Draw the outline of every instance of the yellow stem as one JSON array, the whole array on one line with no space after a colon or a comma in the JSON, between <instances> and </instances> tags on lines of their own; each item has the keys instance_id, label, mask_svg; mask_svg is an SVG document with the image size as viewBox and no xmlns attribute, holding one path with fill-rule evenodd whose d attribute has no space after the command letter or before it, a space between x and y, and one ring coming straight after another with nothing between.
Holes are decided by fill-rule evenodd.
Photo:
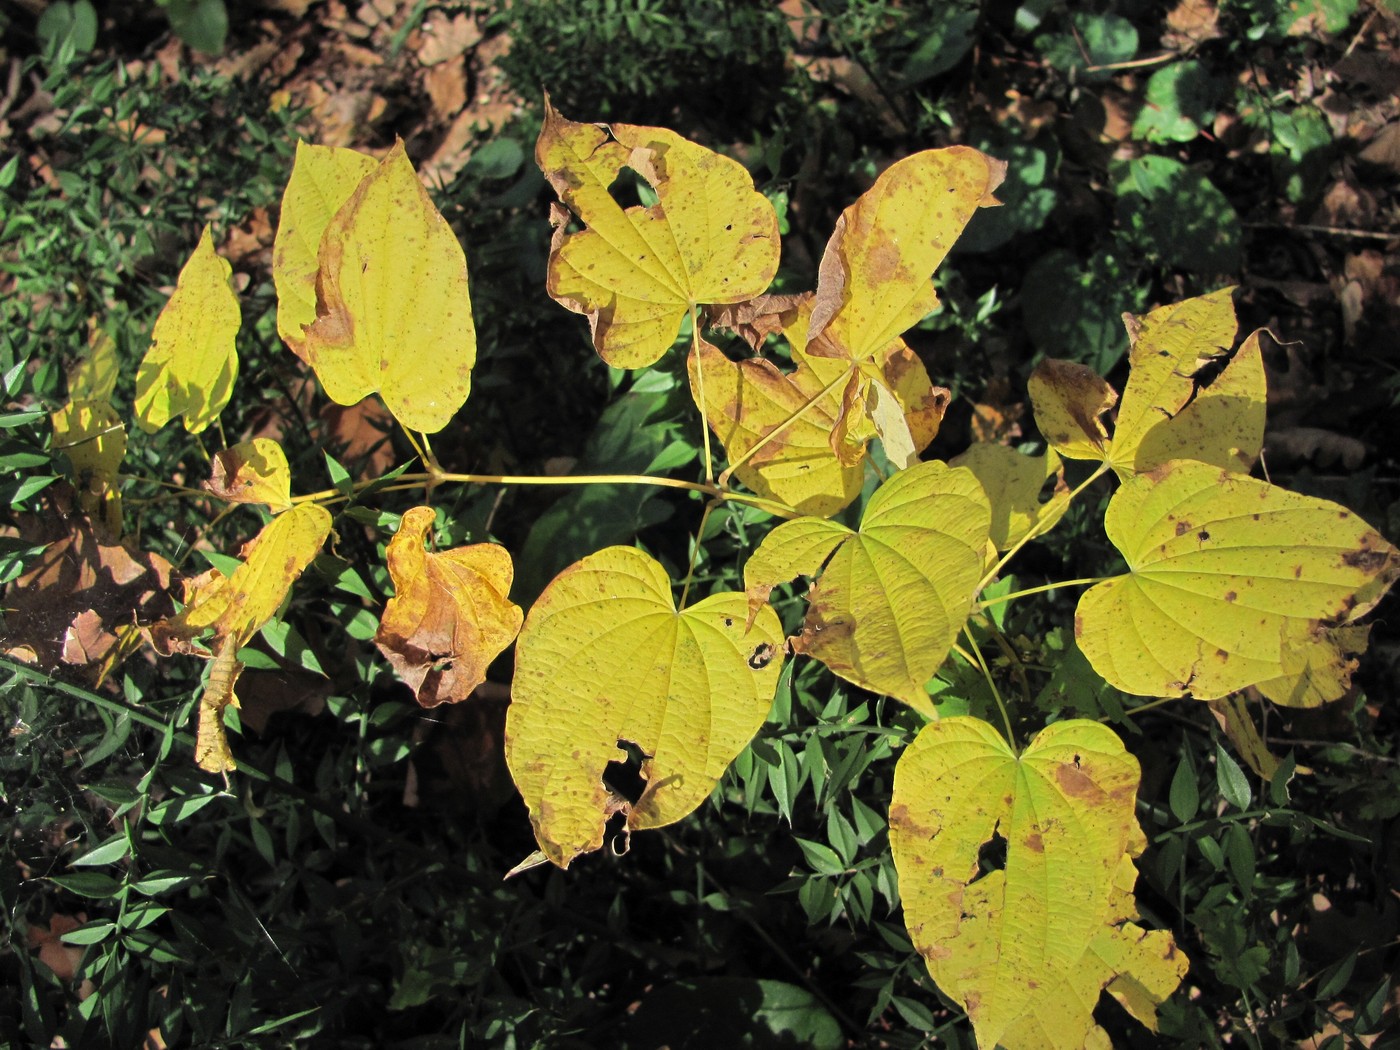
<instances>
[{"instance_id":1,"label":"yellow stem","mask_svg":"<svg viewBox=\"0 0 1400 1050\"><path fill-rule=\"evenodd\" d=\"M987 572L977 586L976 591L978 593L996 579L1006 565L1026 544L1046 531L1049 526L1043 521L1038 521L1032 527L1014 546L1007 550L991 569ZM1109 464L1104 462L1087 478L1072 490L1066 500L1068 506L1081 492L1110 469Z\"/></svg>"},{"instance_id":2,"label":"yellow stem","mask_svg":"<svg viewBox=\"0 0 1400 1050\"><path fill-rule=\"evenodd\" d=\"M697 393L701 417L705 470L706 482L713 483L715 479L713 465L703 372L703 365L700 350L700 337L696 303L690 303L690 316L692 331L692 351L696 361Z\"/></svg>"},{"instance_id":3,"label":"yellow stem","mask_svg":"<svg viewBox=\"0 0 1400 1050\"><path fill-rule=\"evenodd\" d=\"M718 497L707 502L702 514L701 522L696 535L695 542L691 550L687 574L683 586L678 608L684 611L690 587L693 580L703 539L704 532L710 515L714 507L723 501Z\"/></svg>"}]
</instances>

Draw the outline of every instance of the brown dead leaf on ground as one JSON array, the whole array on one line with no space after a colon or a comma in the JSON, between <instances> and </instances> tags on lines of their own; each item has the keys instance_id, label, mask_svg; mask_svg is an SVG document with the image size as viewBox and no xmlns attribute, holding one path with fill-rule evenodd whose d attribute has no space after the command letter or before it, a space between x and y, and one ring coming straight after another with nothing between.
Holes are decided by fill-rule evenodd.
<instances>
[{"instance_id":1,"label":"brown dead leaf on ground","mask_svg":"<svg viewBox=\"0 0 1400 1050\"><path fill-rule=\"evenodd\" d=\"M422 28L423 42L417 50L418 62L427 67L458 59L482 40L483 34L474 19L462 12L451 18L444 13L437 13L426 20Z\"/></svg>"},{"instance_id":2,"label":"brown dead leaf on ground","mask_svg":"<svg viewBox=\"0 0 1400 1050\"><path fill-rule=\"evenodd\" d=\"M299 713L314 717L324 712L326 699L333 693L333 683L325 677L304 671L245 669L237 682L241 724L260 734L264 733L271 716L283 713Z\"/></svg>"},{"instance_id":3,"label":"brown dead leaf on ground","mask_svg":"<svg viewBox=\"0 0 1400 1050\"><path fill-rule=\"evenodd\" d=\"M350 407L329 403L320 411L320 418L326 426L326 433L337 459L348 467L356 467L355 476L361 480L379 477L393 467L396 458L389 435L394 431L393 418L377 397L369 397Z\"/></svg>"},{"instance_id":4,"label":"brown dead leaf on ground","mask_svg":"<svg viewBox=\"0 0 1400 1050\"><path fill-rule=\"evenodd\" d=\"M173 567L163 557L122 544L102 545L87 519L59 519L58 526L70 530L54 539L52 522L42 524L29 518L22 522L21 536L33 542L53 541L29 570L11 585L4 599L7 610L3 646L8 656L45 667L55 667L69 655L76 660L85 657L84 665L103 659L116 641L115 631L135 619L147 623L168 615L173 609L168 595Z\"/></svg>"},{"instance_id":5,"label":"brown dead leaf on ground","mask_svg":"<svg viewBox=\"0 0 1400 1050\"><path fill-rule=\"evenodd\" d=\"M28 928L26 938L29 949L36 953L38 960L51 970L64 984L70 984L75 980L84 952L83 946L65 944L61 939L63 935L88 922L87 914L80 912L72 916L54 913L47 924L33 923ZM80 1001L87 998L96 990L92 980L84 980L77 991Z\"/></svg>"},{"instance_id":6,"label":"brown dead leaf on ground","mask_svg":"<svg viewBox=\"0 0 1400 1050\"><path fill-rule=\"evenodd\" d=\"M465 66L459 60L434 66L426 71L423 77L424 87L431 103L433 115L440 121L449 121L465 107L467 99L467 76Z\"/></svg>"},{"instance_id":7,"label":"brown dead leaf on ground","mask_svg":"<svg viewBox=\"0 0 1400 1050\"><path fill-rule=\"evenodd\" d=\"M1218 25L1219 11L1215 4L1208 0L1181 0L1166 16L1166 28L1162 36L1162 46L1171 50L1186 50L1223 35Z\"/></svg>"},{"instance_id":8,"label":"brown dead leaf on ground","mask_svg":"<svg viewBox=\"0 0 1400 1050\"><path fill-rule=\"evenodd\" d=\"M404 804L412 809L422 806L451 813L469 813L488 819L510 800L516 792L504 759L505 714L509 703L509 687L488 682L480 684L467 703L438 709L431 720L421 719L414 735L416 747L410 760L410 778L405 788Z\"/></svg>"}]
</instances>

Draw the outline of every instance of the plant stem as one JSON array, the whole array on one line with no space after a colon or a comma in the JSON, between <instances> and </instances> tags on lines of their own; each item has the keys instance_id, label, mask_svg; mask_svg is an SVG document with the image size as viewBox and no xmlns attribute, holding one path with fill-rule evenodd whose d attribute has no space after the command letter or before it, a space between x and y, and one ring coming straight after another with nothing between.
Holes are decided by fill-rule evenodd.
<instances>
[{"instance_id":1,"label":"plant stem","mask_svg":"<svg viewBox=\"0 0 1400 1050\"><path fill-rule=\"evenodd\" d=\"M984 576L975 589L978 594L999 575L1007 563L1029 542L1043 533L1049 526L1038 520L1015 545L1008 549L990 570ZM1071 491L1067 497L1066 504L1070 504L1082 491L1110 469L1109 464L1105 461L1088 477Z\"/></svg>"},{"instance_id":2,"label":"plant stem","mask_svg":"<svg viewBox=\"0 0 1400 1050\"><path fill-rule=\"evenodd\" d=\"M705 530L710 515L714 507L723 501L717 497L707 502L703 511L700 524L696 534L695 542L691 550L688 569L683 585L678 608L684 610L690 587L693 581Z\"/></svg>"},{"instance_id":3,"label":"plant stem","mask_svg":"<svg viewBox=\"0 0 1400 1050\"><path fill-rule=\"evenodd\" d=\"M1057 581L977 601L976 611L981 611L1009 601L1023 597L1067 587L1096 584L1112 577L1095 577L1063 581Z\"/></svg>"},{"instance_id":4,"label":"plant stem","mask_svg":"<svg viewBox=\"0 0 1400 1050\"><path fill-rule=\"evenodd\" d=\"M1007 741L1013 751L1019 751L1009 715L1008 709L997 687L989 667L982 655L968 627L964 624L963 633L970 646L969 652L963 653L965 658L970 654L972 661L980 670L988 684L1002 717Z\"/></svg>"},{"instance_id":5,"label":"plant stem","mask_svg":"<svg viewBox=\"0 0 1400 1050\"><path fill-rule=\"evenodd\" d=\"M444 472L436 475L440 483L519 485L565 485L620 484L649 485L698 492L724 502L736 502L755 507L785 519L798 517L799 513L787 505L757 496L723 489L718 483L691 482L678 479L633 474L540 476L526 475L462 474ZM349 498L335 489L326 489L292 498L293 504L311 502L330 504ZM419 487L435 475L425 473L401 475L393 485L385 486L379 491L401 491ZM369 487L374 481L355 483L356 490Z\"/></svg>"},{"instance_id":6,"label":"plant stem","mask_svg":"<svg viewBox=\"0 0 1400 1050\"><path fill-rule=\"evenodd\" d=\"M714 474L703 372L703 364L699 348L701 343L696 303L690 303L690 316L692 331L692 353L695 357L698 399L701 417L700 421L702 432L706 482L713 484L715 478Z\"/></svg>"}]
</instances>

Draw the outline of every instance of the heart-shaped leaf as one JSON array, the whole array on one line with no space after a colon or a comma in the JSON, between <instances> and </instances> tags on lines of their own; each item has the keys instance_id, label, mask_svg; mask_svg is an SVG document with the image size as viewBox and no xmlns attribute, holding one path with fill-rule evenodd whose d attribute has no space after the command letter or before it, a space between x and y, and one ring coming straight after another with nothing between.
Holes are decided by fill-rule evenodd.
<instances>
[{"instance_id":1,"label":"heart-shaped leaf","mask_svg":"<svg viewBox=\"0 0 1400 1050\"><path fill-rule=\"evenodd\" d=\"M783 661L781 625L771 609L762 609L751 629L746 625L747 601L741 593L717 593L677 612L666 572L651 556L630 547L609 547L572 565L555 578L529 612L517 643L515 676L506 728L506 761L529 810L541 851L559 867L601 846L608 817L624 812L628 831L664 826L684 818L706 799L731 761L746 747L769 711ZM603 781L607 764L627 761L626 743L640 750L646 788L635 802L621 797Z\"/></svg>"},{"instance_id":2,"label":"heart-shaped leaf","mask_svg":"<svg viewBox=\"0 0 1400 1050\"><path fill-rule=\"evenodd\" d=\"M926 725L896 766L890 813L890 839L908 931L938 986L967 1010L980 1045L1010 1050L1108 1045L1091 1014L1105 989L1140 1021L1155 1030L1157 1006L1170 995L1186 972L1187 962L1167 931L1146 931L1135 925L1134 863L1147 842L1133 814L1140 767L1111 730L1095 721L1071 720L1050 724L1018 757L993 727L975 718L955 717Z\"/></svg>"}]
</instances>

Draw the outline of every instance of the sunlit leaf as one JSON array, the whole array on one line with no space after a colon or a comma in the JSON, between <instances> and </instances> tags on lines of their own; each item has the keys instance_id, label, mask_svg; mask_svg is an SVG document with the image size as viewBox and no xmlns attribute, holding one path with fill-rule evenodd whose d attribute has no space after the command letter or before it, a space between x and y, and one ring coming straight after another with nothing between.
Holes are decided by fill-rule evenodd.
<instances>
[{"instance_id":1,"label":"sunlit leaf","mask_svg":"<svg viewBox=\"0 0 1400 1050\"><path fill-rule=\"evenodd\" d=\"M1108 1046L1092 1015L1101 991L1108 990L1137 1019L1155 1030L1155 1008L1170 995L1186 972L1187 962L1167 931L1145 931L1136 925L1134 860L1147 844L1133 813L1140 767L1111 730L1091 720L1052 723L1018 757L992 726L972 718L957 717L926 725L896 766L890 814L890 837L909 934L939 987L968 1011L980 1046L1011 1049ZM1005 846L1005 864L998 863L996 846Z\"/></svg>"},{"instance_id":2,"label":"sunlit leaf","mask_svg":"<svg viewBox=\"0 0 1400 1050\"><path fill-rule=\"evenodd\" d=\"M353 150L312 145L298 140L292 172L283 195L273 251L273 277L278 299L277 325L279 335L298 356L303 356L304 328L316 320L316 278L319 246L326 227L367 175L378 166L374 158Z\"/></svg>"},{"instance_id":3,"label":"sunlit leaf","mask_svg":"<svg viewBox=\"0 0 1400 1050\"><path fill-rule=\"evenodd\" d=\"M1118 400L1117 392L1089 366L1072 361L1044 358L1028 379L1028 390L1037 426L1051 447L1065 458L1099 460L1105 459L1108 435L1101 418Z\"/></svg>"},{"instance_id":4,"label":"sunlit leaf","mask_svg":"<svg viewBox=\"0 0 1400 1050\"><path fill-rule=\"evenodd\" d=\"M436 517L431 507L414 507L404 514L398 531L387 546L386 559L396 592L386 608L374 641L425 708L466 699L485 679L488 666L516 637L522 622L522 610L507 599L514 573L510 554L498 544L482 543L431 553L423 546Z\"/></svg>"},{"instance_id":5,"label":"sunlit leaf","mask_svg":"<svg viewBox=\"0 0 1400 1050\"><path fill-rule=\"evenodd\" d=\"M243 668L235 654L279 609L295 581L319 552L330 531L331 515L316 504L301 504L275 518L241 551L244 559L230 577L213 570L185 583L185 607L178 615L151 627L152 643L164 655L177 651L215 657L202 698L196 756L201 767L217 773L234 769L223 732L222 711L237 699L233 689ZM209 630L213 637L203 649L192 642Z\"/></svg>"},{"instance_id":6,"label":"sunlit leaf","mask_svg":"<svg viewBox=\"0 0 1400 1050\"><path fill-rule=\"evenodd\" d=\"M117 411L107 402L83 401L70 403L52 415L53 437L52 450L65 454L71 467L70 478L78 495L80 506L96 522L100 522L109 536L120 536L122 529L122 507L119 486L119 470L127 448L126 429Z\"/></svg>"},{"instance_id":7,"label":"sunlit leaf","mask_svg":"<svg viewBox=\"0 0 1400 1050\"><path fill-rule=\"evenodd\" d=\"M1272 781L1280 766L1279 760L1271 753L1253 721L1246 700L1237 693L1209 702L1211 711L1237 753L1253 771L1267 782Z\"/></svg>"},{"instance_id":8,"label":"sunlit leaf","mask_svg":"<svg viewBox=\"0 0 1400 1050\"><path fill-rule=\"evenodd\" d=\"M919 358L898 338L874 361L861 363L811 356L806 337L812 297L806 296L790 304L779 316L796 368L786 375L769 361L756 357L734 363L703 339L689 361L691 391L698 405L703 382L705 415L733 463L742 459L756 446L760 446L734 473L751 490L808 514L827 517L853 502L862 487L866 444L881 431L897 432L892 416L900 418L907 462L934 439L951 396L946 389L933 386Z\"/></svg>"},{"instance_id":9,"label":"sunlit leaf","mask_svg":"<svg viewBox=\"0 0 1400 1050\"><path fill-rule=\"evenodd\" d=\"M647 554L631 548L609 547L574 564L554 579L530 611L517 642L516 668L506 730L506 754L511 773L528 806L541 850L560 867L601 845L608 816L623 812L628 831L662 826L684 818L706 799L726 768L753 737L769 710L783 661L781 625L771 609L761 609L752 628L746 630L747 602L741 593L717 593L677 612L666 571ZM625 762L624 740L640 750L646 789L634 804L616 794L602 780L608 762Z\"/></svg>"},{"instance_id":10,"label":"sunlit leaf","mask_svg":"<svg viewBox=\"0 0 1400 1050\"><path fill-rule=\"evenodd\" d=\"M1288 637L1283 646L1280 661L1284 672L1280 677L1258 682L1254 684L1261 694L1277 704L1290 707L1318 707L1342 698L1350 687L1352 674L1358 666L1355 656L1366 651L1371 625L1344 623L1335 626L1315 625L1302 637Z\"/></svg>"},{"instance_id":11,"label":"sunlit leaf","mask_svg":"<svg viewBox=\"0 0 1400 1050\"><path fill-rule=\"evenodd\" d=\"M352 405L378 391L390 412L406 428L432 434L444 428L468 397L477 341L469 296L466 258L454 233L432 203L399 142L359 184L324 229L318 249L316 320L306 328L301 354L312 365L329 398L342 405Z\"/></svg>"},{"instance_id":12,"label":"sunlit leaf","mask_svg":"<svg viewBox=\"0 0 1400 1050\"><path fill-rule=\"evenodd\" d=\"M68 374L68 394L70 401L110 402L119 372L119 364L114 339L98 325L95 317L89 321L89 335L86 351Z\"/></svg>"},{"instance_id":13,"label":"sunlit leaf","mask_svg":"<svg viewBox=\"0 0 1400 1050\"><path fill-rule=\"evenodd\" d=\"M265 504L275 513L292 508L290 496L290 470L285 454L277 441L267 438L257 438L216 453L212 460L212 477L201 486L216 496L229 502Z\"/></svg>"},{"instance_id":14,"label":"sunlit leaf","mask_svg":"<svg viewBox=\"0 0 1400 1050\"><path fill-rule=\"evenodd\" d=\"M1123 478L1173 459L1194 459L1247 474L1262 449L1265 417L1266 382L1257 332L1232 354L1237 327L1231 289L1227 289L1161 308L1129 322L1130 372L1118 410L1108 459Z\"/></svg>"},{"instance_id":15,"label":"sunlit leaf","mask_svg":"<svg viewBox=\"0 0 1400 1050\"><path fill-rule=\"evenodd\" d=\"M987 495L991 508L991 540L998 550L1006 550L1018 543L1035 528L1043 535L1061 518L1069 505L1069 494L1058 455L1051 449L1043 456L1029 456L1003 445L980 441L950 462L951 466L967 468L975 474ZM1046 484L1054 478L1053 490L1042 503L1042 497Z\"/></svg>"},{"instance_id":16,"label":"sunlit leaf","mask_svg":"<svg viewBox=\"0 0 1400 1050\"><path fill-rule=\"evenodd\" d=\"M536 161L563 203L553 214L555 229L548 271L548 294L569 309L588 316L598 354L615 367L638 368L655 362L673 343L683 317L696 305L740 302L762 294L778 270L779 242L776 213L740 164L695 144L666 129L622 124L606 126L576 123L560 116L546 100L545 121L536 146ZM610 190L626 168L642 178L656 193L655 205L622 207ZM566 229L574 216L586 226L574 233Z\"/></svg>"},{"instance_id":17,"label":"sunlit leaf","mask_svg":"<svg viewBox=\"0 0 1400 1050\"><path fill-rule=\"evenodd\" d=\"M991 195L1006 173L1004 165L967 146L920 152L893 163L860 198L841 214L823 255L810 328L811 354L859 361L873 358L939 305L931 277L978 207L997 203Z\"/></svg>"},{"instance_id":18,"label":"sunlit leaf","mask_svg":"<svg viewBox=\"0 0 1400 1050\"><path fill-rule=\"evenodd\" d=\"M209 227L205 226L197 248L180 272L176 289L156 320L150 345L137 370L135 406L137 424L149 434L158 430L174 417L181 417L189 433L200 433L216 419L231 396L239 367L234 341L241 322L241 310L231 282L231 265L215 252Z\"/></svg>"},{"instance_id":19,"label":"sunlit leaf","mask_svg":"<svg viewBox=\"0 0 1400 1050\"><path fill-rule=\"evenodd\" d=\"M1353 513L1333 503L1295 493L1205 463L1173 461L1126 481L1111 501L1104 521L1109 538L1128 561L1128 573L1095 586L1082 596L1075 619L1079 644L1097 672L1117 688L1136 695L1216 698L1246 686L1302 673L1308 645L1329 625L1354 620L1371 608L1400 573L1400 554Z\"/></svg>"},{"instance_id":20,"label":"sunlit leaf","mask_svg":"<svg viewBox=\"0 0 1400 1050\"><path fill-rule=\"evenodd\" d=\"M898 472L878 489L867 506L858 533L832 523L805 518L786 523L771 531L745 566L745 584L752 607L763 603L773 587L798 575L818 577L807 592L808 611L801 635L792 641L794 651L807 653L850 682L897 698L932 717L933 708L925 688L965 622L982 572L990 525L990 510L986 495L972 472L929 461Z\"/></svg>"}]
</instances>

